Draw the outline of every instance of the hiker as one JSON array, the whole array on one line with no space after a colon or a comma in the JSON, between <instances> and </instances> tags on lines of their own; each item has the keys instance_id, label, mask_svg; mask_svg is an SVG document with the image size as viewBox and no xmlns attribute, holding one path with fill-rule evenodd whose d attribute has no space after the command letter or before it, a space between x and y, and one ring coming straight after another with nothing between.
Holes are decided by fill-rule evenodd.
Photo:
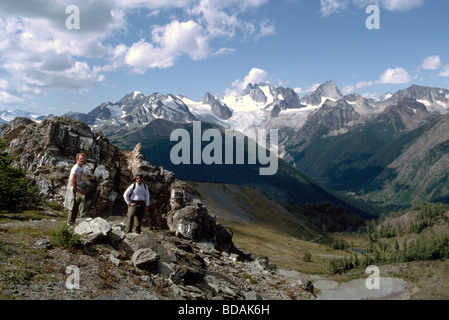
<instances>
[{"instance_id":1,"label":"hiker","mask_svg":"<svg viewBox=\"0 0 449 320\"><path fill-rule=\"evenodd\" d=\"M128 209L125 232L129 233L133 232L134 220L138 221L135 226L135 233L141 234L141 227L145 212L149 211L150 198L149 191L147 185L143 183L143 175L137 174L135 179L136 181L128 187L124 194L124 199L128 205Z\"/></svg>"},{"instance_id":2,"label":"hiker","mask_svg":"<svg viewBox=\"0 0 449 320\"><path fill-rule=\"evenodd\" d=\"M68 226L72 224L76 221L78 215L83 218L87 212L85 191L86 185L86 176L84 170L84 166L86 159L86 154L80 153L76 155L76 163L71 170L64 203L64 207L69 210L67 221Z\"/></svg>"}]
</instances>

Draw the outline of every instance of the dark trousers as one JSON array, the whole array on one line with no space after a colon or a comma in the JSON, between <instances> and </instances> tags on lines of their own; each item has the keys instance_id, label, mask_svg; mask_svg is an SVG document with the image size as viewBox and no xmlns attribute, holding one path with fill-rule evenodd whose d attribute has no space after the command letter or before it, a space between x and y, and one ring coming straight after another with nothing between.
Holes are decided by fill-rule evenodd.
<instances>
[{"instance_id":1,"label":"dark trousers","mask_svg":"<svg viewBox=\"0 0 449 320\"><path fill-rule=\"evenodd\" d=\"M134 206L129 205L128 208L126 224L125 232L130 233L134 231L139 234L141 231L142 222L144 217L145 211L145 204L143 203L138 203ZM133 228L135 223L135 229Z\"/></svg>"}]
</instances>

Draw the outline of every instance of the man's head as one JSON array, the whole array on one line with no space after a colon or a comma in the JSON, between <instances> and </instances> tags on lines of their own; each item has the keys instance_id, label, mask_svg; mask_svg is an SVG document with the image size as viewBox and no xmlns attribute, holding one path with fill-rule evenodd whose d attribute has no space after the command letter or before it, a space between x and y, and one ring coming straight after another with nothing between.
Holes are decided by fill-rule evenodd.
<instances>
[{"instance_id":1,"label":"man's head","mask_svg":"<svg viewBox=\"0 0 449 320\"><path fill-rule=\"evenodd\" d=\"M136 175L135 179L138 185L140 186L143 182L144 178L142 174L137 174L139 175Z\"/></svg>"},{"instance_id":2,"label":"man's head","mask_svg":"<svg viewBox=\"0 0 449 320\"><path fill-rule=\"evenodd\" d=\"M84 153L78 153L76 157L76 161L79 166L83 166L85 162L85 159L86 157Z\"/></svg>"}]
</instances>

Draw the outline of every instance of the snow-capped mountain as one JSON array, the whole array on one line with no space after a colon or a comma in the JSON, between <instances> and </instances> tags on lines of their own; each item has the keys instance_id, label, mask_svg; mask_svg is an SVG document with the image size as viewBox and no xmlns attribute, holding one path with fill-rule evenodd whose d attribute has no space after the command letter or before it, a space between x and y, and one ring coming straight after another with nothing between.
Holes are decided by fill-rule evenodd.
<instances>
[{"instance_id":1,"label":"snow-capped mountain","mask_svg":"<svg viewBox=\"0 0 449 320\"><path fill-rule=\"evenodd\" d=\"M310 106L314 106L323 105L328 99L336 101L343 99L343 96L333 81L328 81L318 87L315 91L309 93L302 98L301 101L302 104Z\"/></svg>"},{"instance_id":2,"label":"snow-capped mountain","mask_svg":"<svg viewBox=\"0 0 449 320\"><path fill-rule=\"evenodd\" d=\"M220 98L206 92L202 101L194 101L183 95L179 95L155 93L148 97L137 91L127 95L115 103L110 102L104 103L86 114L70 113L65 115L80 120L88 124L95 130L101 130L106 134L121 129L127 129L131 130L150 123L156 119L162 119L178 123L188 123L197 120L214 124L227 128L236 130L251 136L257 128L270 129L287 129L297 132L306 124L309 118L316 122L315 112L319 117L321 108L340 108L339 112L344 114L349 106L360 116L343 123L346 127L362 124L387 108L406 98L414 99L423 104L431 111L435 111L442 114L449 112L449 90L437 88L422 87L413 85L409 88L393 94L387 93L376 99L366 98L357 94L343 95L333 81L327 81L301 99L293 89L274 86L266 83L249 84L241 95L235 96L228 95ZM335 133L345 132L345 128L339 128Z\"/></svg>"},{"instance_id":3,"label":"snow-capped mountain","mask_svg":"<svg viewBox=\"0 0 449 320\"><path fill-rule=\"evenodd\" d=\"M37 122L39 122L51 116L53 116L52 115L41 113L37 113L25 111L18 109L14 110L0 110L0 124L8 123L18 117L28 118L33 120Z\"/></svg>"},{"instance_id":4,"label":"snow-capped mountain","mask_svg":"<svg viewBox=\"0 0 449 320\"><path fill-rule=\"evenodd\" d=\"M66 116L82 121L86 123L96 130L101 130L105 132L110 132L115 130L119 127L127 127L131 129L148 124L156 119L164 119L169 121L182 123L191 122L197 119L190 111L188 106L179 97L171 94L165 95L156 92L148 97L137 91L123 97L121 100L115 103L110 102L104 103L97 107L87 114L77 113L67 113Z\"/></svg>"},{"instance_id":5,"label":"snow-capped mountain","mask_svg":"<svg viewBox=\"0 0 449 320\"><path fill-rule=\"evenodd\" d=\"M436 112L441 114L445 114L449 112L449 90L447 89L427 87L421 86L413 85L406 89L401 90L392 95L388 99L381 103L381 106L384 107L396 104L400 100L405 99L403 98L413 99L425 105L428 111L432 112Z\"/></svg>"}]
</instances>

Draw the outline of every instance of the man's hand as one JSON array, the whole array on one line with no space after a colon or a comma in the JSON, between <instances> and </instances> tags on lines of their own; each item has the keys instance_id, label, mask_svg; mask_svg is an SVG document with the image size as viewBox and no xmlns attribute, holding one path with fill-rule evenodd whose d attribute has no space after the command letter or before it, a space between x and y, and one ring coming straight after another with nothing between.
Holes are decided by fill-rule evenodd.
<instances>
[{"instance_id":1,"label":"man's hand","mask_svg":"<svg viewBox=\"0 0 449 320\"><path fill-rule=\"evenodd\" d=\"M145 212L149 212L149 207L147 205L145 208Z\"/></svg>"}]
</instances>

